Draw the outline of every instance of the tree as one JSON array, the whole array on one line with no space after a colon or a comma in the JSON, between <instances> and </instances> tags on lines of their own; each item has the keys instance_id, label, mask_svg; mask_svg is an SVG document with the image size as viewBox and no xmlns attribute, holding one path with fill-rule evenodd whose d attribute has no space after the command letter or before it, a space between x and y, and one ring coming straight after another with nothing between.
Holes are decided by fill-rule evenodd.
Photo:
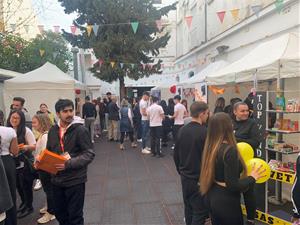
<instances>
[{"instance_id":1,"label":"tree","mask_svg":"<svg viewBox=\"0 0 300 225\"><path fill-rule=\"evenodd\" d=\"M157 34L163 31L158 29L156 25L156 20L160 20L162 16L166 16L170 10L176 10L176 3L159 9L154 6L152 0L59 0L67 13L77 12L78 16L74 21L74 25L83 33L79 35L74 35L64 31L63 36L74 46L85 49L92 48L97 59L101 59L101 62L95 63L91 69L94 75L100 79L109 82L120 80L120 93L122 98L125 94L124 79L125 76L136 80L145 76L147 77L155 73L160 75L161 60L154 62L154 57L159 55L159 49L166 46L170 37L169 32L159 36ZM85 25L95 25L99 25L99 29L96 35L94 34L89 35ZM131 23L135 23L137 27L136 34L131 27ZM144 66L150 64L152 66Z\"/></svg>"},{"instance_id":2,"label":"tree","mask_svg":"<svg viewBox=\"0 0 300 225\"><path fill-rule=\"evenodd\" d=\"M59 34L50 31L46 31L43 35L39 35L31 41L27 41L17 36L12 35L8 35L2 36L2 40L0 37L0 68L11 70L22 73L25 73L33 70L43 65L48 61L54 64L63 71L67 72L69 68L69 64L72 58L71 53L68 48L67 43L63 37Z\"/></svg>"}]
</instances>

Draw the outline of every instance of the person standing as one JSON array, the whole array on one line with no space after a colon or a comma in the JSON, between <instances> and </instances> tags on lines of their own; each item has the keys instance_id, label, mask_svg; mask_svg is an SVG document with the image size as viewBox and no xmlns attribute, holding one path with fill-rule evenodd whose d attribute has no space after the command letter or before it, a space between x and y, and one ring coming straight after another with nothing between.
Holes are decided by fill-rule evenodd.
<instances>
[{"instance_id":1,"label":"person standing","mask_svg":"<svg viewBox=\"0 0 300 225\"><path fill-rule=\"evenodd\" d=\"M14 160L12 156L17 156L19 152L18 146L17 135L14 129L2 126L0 126L0 137L1 141L0 146L0 156L1 164L3 164L4 171L5 175L5 178L3 176L3 172L0 181L0 218L4 211L6 215L2 215L2 218L5 218L5 225L17 225L16 198L16 166ZM9 188L7 193L6 187L5 180L7 178L7 183Z\"/></svg>"},{"instance_id":2,"label":"person standing","mask_svg":"<svg viewBox=\"0 0 300 225\"><path fill-rule=\"evenodd\" d=\"M118 141L118 123L120 119L119 114L119 108L116 102L118 101L114 95L112 98L111 96L111 101L108 105L108 110L109 118L108 116L109 122L109 127L108 131L109 141Z\"/></svg>"},{"instance_id":3,"label":"person standing","mask_svg":"<svg viewBox=\"0 0 300 225\"><path fill-rule=\"evenodd\" d=\"M142 136L142 153L145 154L150 154L151 152L149 147L147 147L147 143L149 136L149 122L147 112L148 107L149 109L150 104L149 100L150 96L149 92L144 92L142 98L139 103L140 112L142 116L141 118Z\"/></svg>"},{"instance_id":4,"label":"person standing","mask_svg":"<svg viewBox=\"0 0 300 225\"><path fill-rule=\"evenodd\" d=\"M150 122L150 128L151 144L151 148L152 156L163 157L163 155L161 152L161 141L163 130L162 126L162 122L164 118L164 111L162 107L163 106L158 105L158 103L159 99L153 95L152 99L153 103L147 110L147 114Z\"/></svg>"},{"instance_id":5,"label":"person standing","mask_svg":"<svg viewBox=\"0 0 300 225\"><path fill-rule=\"evenodd\" d=\"M54 207L55 215L60 225L84 225L83 209L85 194L85 184L87 180L87 167L93 160L95 155L93 150L91 141L88 130L83 125L81 121L77 120L74 116L74 105L72 101L68 99L61 99L56 102L55 106L56 114L59 119L58 124L51 128L48 134L47 149L52 152L65 156L66 160L65 164L57 164L56 167L59 172L55 175L52 176Z\"/></svg>"},{"instance_id":6,"label":"person standing","mask_svg":"<svg viewBox=\"0 0 300 225\"><path fill-rule=\"evenodd\" d=\"M41 103L43 104L40 104L40 110L35 113L38 114L44 114L48 115L51 122L51 125L54 125L56 123L54 114L53 113L49 111L48 107L45 103Z\"/></svg>"},{"instance_id":7,"label":"person standing","mask_svg":"<svg viewBox=\"0 0 300 225\"><path fill-rule=\"evenodd\" d=\"M0 225L5 225L6 213L6 211L10 210L14 205L12 199L10 190L6 174L5 170L1 157L0 158L0 181L1 179L0 186L0 194L1 192L0 199Z\"/></svg>"},{"instance_id":8,"label":"person standing","mask_svg":"<svg viewBox=\"0 0 300 225\"><path fill-rule=\"evenodd\" d=\"M220 112L224 112L225 104L225 99L222 97L220 97L216 100L215 105L214 114Z\"/></svg>"},{"instance_id":9,"label":"person standing","mask_svg":"<svg viewBox=\"0 0 300 225\"><path fill-rule=\"evenodd\" d=\"M235 137L237 142L245 142L249 144L253 148L255 157L257 155L256 151L260 144L261 138L259 134L259 130L257 125L253 119L249 118L249 109L247 104L243 102L238 102L233 105L233 113L235 118L233 121L233 126ZM256 202L254 189L256 188L254 183L247 191L243 193L247 215L247 224L254 224L255 219L256 207Z\"/></svg>"},{"instance_id":10,"label":"person standing","mask_svg":"<svg viewBox=\"0 0 300 225\"><path fill-rule=\"evenodd\" d=\"M21 97L15 97L13 98L12 109L16 110L20 110L24 113L25 119L25 123L27 127L31 128L31 118L27 110L24 106L25 102L25 99Z\"/></svg>"},{"instance_id":11,"label":"person standing","mask_svg":"<svg viewBox=\"0 0 300 225\"><path fill-rule=\"evenodd\" d=\"M99 108L99 112L100 126L101 134L99 135L102 135L104 131L105 128L106 130L105 123L105 117L106 107L104 103L105 102L102 102L100 97L98 97L97 100L97 104Z\"/></svg>"},{"instance_id":12,"label":"person standing","mask_svg":"<svg viewBox=\"0 0 300 225\"><path fill-rule=\"evenodd\" d=\"M121 103L120 116L121 116L120 123L120 145L120 149L123 150L124 150L124 145L123 145L126 132L129 136L129 138L131 142L131 147L133 147L134 148L138 146L134 143L133 132L133 126L132 113L131 109L128 104L128 101L125 99L123 99Z\"/></svg>"},{"instance_id":13,"label":"person standing","mask_svg":"<svg viewBox=\"0 0 300 225\"><path fill-rule=\"evenodd\" d=\"M16 160L17 162L17 189L21 199L21 204L19 208L17 217L20 219L25 217L32 213L33 213L33 191L32 189L34 180L37 178L37 174L33 166L34 158L31 152L35 150L36 141L33 133L25 124L25 117L23 112L19 110L12 110L8 118L7 127L12 127L16 132L19 145L20 154L18 156Z\"/></svg>"},{"instance_id":14,"label":"person standing","mask_svg":"<svg viewBox=\"0 0 300 225\"><path fill-rule=\"evenodd\" d=\"M253 186L256 181L262 177L265 170L261 166L257 168L253 167L249 176L247 176L247 169L245 163L242 159L237 149L236 142L233 131L231 119L226 113L221 112L213 115L209 120L207 135L202 159L200 180L200 190L207 200L207 204L209 208L212 225L244 225L243 216L241 208L240 195L242 192Z\"/></svg>"},{"instance_id":15,"label":"person standing","mask_svg":"<svg viewBox=\"0 0 300 225\"><path fill-rule=\"evenodd\" d=\"M96 108L94 104L91 101L89 96L86 96L85 99L85 103L84 103L82 112L83 118L84 119L86 128L89 130L90 134L90 137L93 144L94 142L94 125L97 114Z\"/></svg>"},{"instance_id":16,"label":"person standing","mask_svg":"<svg viewBox=\"0 0 300 225\"><path fill-rule=\"evenodd\" d=\"M133 121L135 133L136 141L141 142L142 140L142 136L141 119L141 115L139 107L139 101L141 101L137 98L134 98L133 107Z\"/></svg>"},{"instance_id":17,"label":"person standing","mask_svg":"<svg viewBox=\"0 0 300 225\"><path fill-rule=\"evenodd\" d=\"M300 153L296 161L296 178L293 185L292 191L292 195L291 197L293 205L293 215L292 222L296 223L296 222L300 223Z\"/></svg>"},{"instance_id":18,"label":"person standing","mask_svg":"<svg viewBox=\"0 0 300 225\"><path fill-rule=\"evenodd\" d=\"M44 215L36 221L40 224L44 224L49 222L55 219L54 212L54 211L53 188L51 182L51 175L48 173L44 171L39 170L38 173L43 189L46 195L47 205L41 209L40 208L40 213ZM34 154L35 158L38 158L42 151L46 149L47 142L48 136L48 132L52 125L51 126L51 121L47 114L37 114L33 116L32 120L32 124L33 128L39 132L40 134L37 140L36 147L36 151L35 149Z\"/></svg>"},{"instance_id":19,"label":"person standing","mask_svg":"<svg viewBox=\"0 0 300 225\"><path fill-rule=\"evenodd\" d=\"M181 178L182 190L184 203L185 219L187 225L201 225L205 223L206 218L208 218L208 211L204 205L204 201L203 198L199 192L199 188L198 181L200 176L201 158L204 147L206 136L206 129L205 124L207 120L209 112L207 103L202 102L194 102L190 108L190 113L192 118L191 122L180 129L177 140L175 144L174 155L174 161L178 172Z\"/></svg>"},{"instance_id":20,"label":"person standing","mask_svg":"<svg viewBox=\"0 0 300 225\"><path fill-rule=\"evenodd\" d=\"M184 117L188 116L187 115L187 111L185 107L185 106L180 103L181 99L180 95L176 95L174 98L174 104L175 102L174 111L174 115L169 117L169 118L174 119L173 134L174 143L176 143L177 139L177 134L180 128L184 126ZM171 148L174 149L174 146Z\"/></svg>"}]
</instances>

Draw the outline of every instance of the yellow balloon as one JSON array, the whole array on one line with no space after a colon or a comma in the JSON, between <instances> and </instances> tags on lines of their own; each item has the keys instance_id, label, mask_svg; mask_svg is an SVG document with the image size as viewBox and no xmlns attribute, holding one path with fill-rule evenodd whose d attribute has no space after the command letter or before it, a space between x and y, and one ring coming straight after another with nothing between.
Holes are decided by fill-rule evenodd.
<instances>
[{"instance_id":1,"label":"yellow balloon","mask_svg":"<svg viewBox=\"0 0 300 225\"><path fill-rule=\"evenodd\" d=\"M254 156L254 151L250 144L243 142L241 142L237 144L237 147L239 152L245 163L249 160L253 158Z\"/></svg>"},{"instance_id":2,"label":"yellow balloon","mask_svg":"<svg viewBox=\"0 0 300 225\"><path fill-rule=\"evenodd\" d=\"M246 162L247 170L247 175L250 175L254 164L255 164L255 169L261 166L262 164L261 170L265 170L265 172L261 175L265 176L261 178L256 181L256 183L263 183L267 181L270 177L271 171L270 166L263 160L259 158L255 158L251 159Z\"/></svg>"}]
</instances>

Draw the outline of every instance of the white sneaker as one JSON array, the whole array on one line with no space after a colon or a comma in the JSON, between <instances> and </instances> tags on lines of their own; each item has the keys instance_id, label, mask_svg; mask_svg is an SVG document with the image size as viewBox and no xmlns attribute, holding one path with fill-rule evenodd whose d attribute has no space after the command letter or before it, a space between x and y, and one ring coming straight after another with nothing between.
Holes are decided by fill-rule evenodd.
<instances>
[{"instance_id":1,"label":"white sneaker","mask_svg":"<svg viewBox=\"0 0 300 225\"><path fill-rule=\"evenodd\" d=\"M151 152L151 148L147 147L146 146L146 150L147 150Z\"/></svg>"},{"instance_id":2,"label":"white sneaker","mask_svg":"<svg viewBox=\"0 0 300 225\"><path fill-rule=\"evenodd\" d=\"M41 181L38 179L37 178L33 189L36 191L40 190L42 187Z\"/></svg>"},{"instance_id":3,"label":"white sneaker","mask_svg":"<svg viewBox=\"0 0 300 225\"><path fill-rule=\"evenodd\" d=\"M150 151L145 148L143 150L142 148L142 153L145 154L150 154L152 152Z\"/></svg>"},{"instance_id":4,"label":"white sneaker","mask_svg":"<svg viewBox=\"0 0 300 225\"><path fill-rule=\"evenodd\" d=\"M55 219L56 219L55 215L49 214L47 211L41 218L36 221L40 224L44 224L49 222Z\"/></svg>"},{"instance_id":5,"label":"white sneaker","mask_svg":"<svg viewBox=\"0 0 300 225\"><path fill-rule=\"evenodd\" d=\"M142 139L136 139L138 140L136 141L141 143L142 141Z\"/></svg>"},{"instance_id":6,"label":"white sneaker","mask_svg":"<svg viewBox=\"0 0 300 225\"><path fill-rule=\"evenodd\" d=\"M47 212L47 206L45 206L38 211L42 214L48 213Z\"/></svg>"}]
</instances>

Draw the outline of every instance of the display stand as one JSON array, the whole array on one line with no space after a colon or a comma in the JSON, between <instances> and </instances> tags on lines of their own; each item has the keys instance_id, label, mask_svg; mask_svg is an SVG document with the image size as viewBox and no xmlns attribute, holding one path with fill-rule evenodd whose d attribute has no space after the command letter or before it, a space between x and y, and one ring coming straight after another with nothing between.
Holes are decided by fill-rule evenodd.
<instances>
[{"instance_id":1,"label":"display stand","mask_svg":"<svg viewBox=\"0 0 300 225\"><path fill-rule=\"evenodd\" d=\"M286 203L282 198L282 183L287 183L292 185L295 178L295 174L276 170L272 170L270 179L275 181L275 196L268 196L268 182L266 182L266 194L267 198L265 212L269 213L269 203L276 205L282 205ZM269 109L268 105L267 103L266 118L266 128L267 126L266 132L270 134L276 134L276 143L283 143L286 135L300 135L300 130L283 130L279 129L275 130L273 129L269 129L269 113L276 113L276 119L284 119L287 115L298 114L300 115L300 111L298 108L294 111L281 110L277 110ZM276 152L276 160L282 162L283 155L290 155L299 154L300 150L296 150L290 151L292 150L286 148L278 149L270 148L267 140L265 145L266 155L266 162L269 162L269 152ZM276 92L267 92L267 102L269 102L270 94L276 94ZM296 93L289 92L289 95L296 94L295 97L299 96L300 91L293 91ZM287 220L285 224L290 224ZM300 140L300 138L297 139Z\"/></svg>"}]
</instances>

